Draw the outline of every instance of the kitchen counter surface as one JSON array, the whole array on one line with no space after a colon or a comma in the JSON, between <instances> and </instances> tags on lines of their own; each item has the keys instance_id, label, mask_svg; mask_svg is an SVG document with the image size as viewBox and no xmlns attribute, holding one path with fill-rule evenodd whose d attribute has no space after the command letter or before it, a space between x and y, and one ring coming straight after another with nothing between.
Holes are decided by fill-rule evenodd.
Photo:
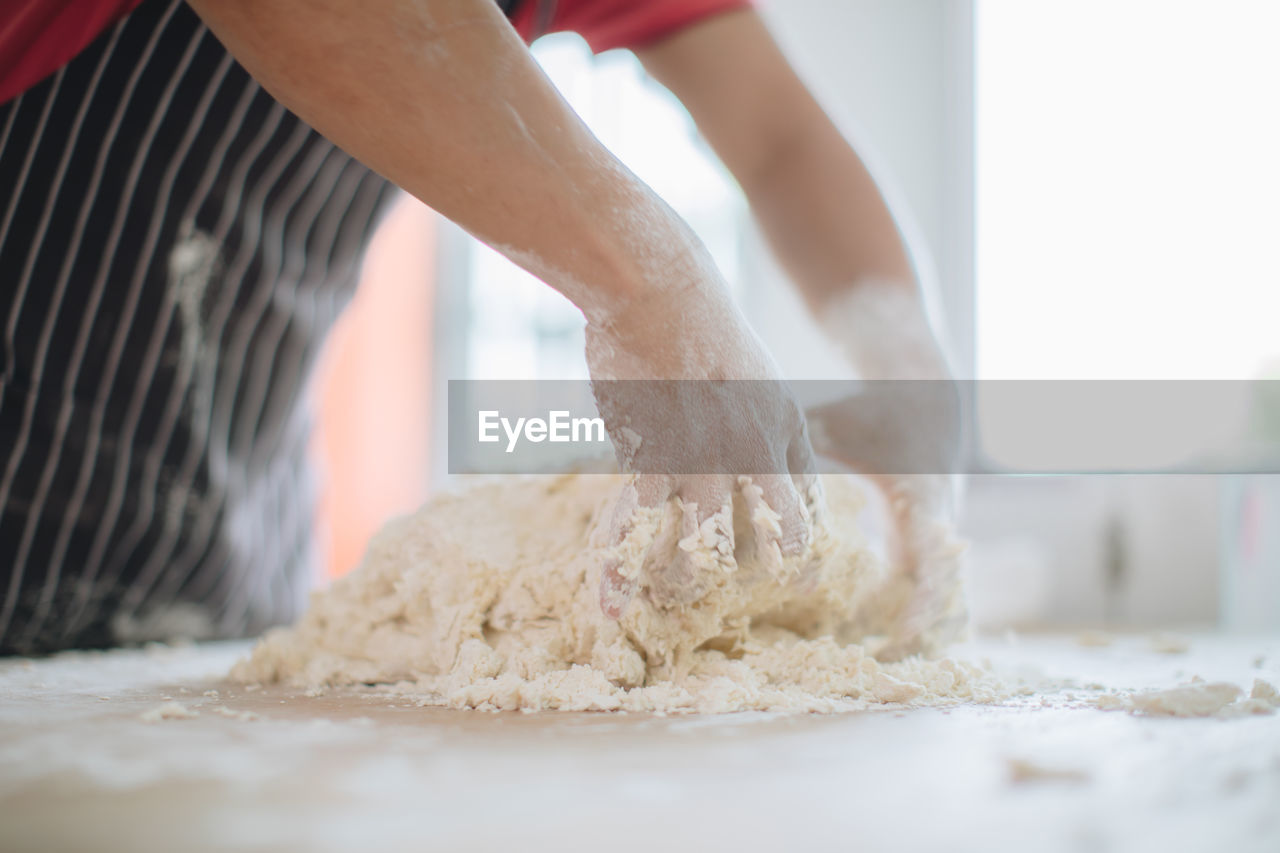
<instances>
[{"instance_id":1,"label":"kitchen counter surface","mask_svg":"<svg viewBox=\"0 0 1280 853\"><path fill-rule=\"evenodd\" d=\"M587 714L494 714L418 707L405 698L372 691L309 695L274 687L252 689L222 680L245 644L218 644L0 660L0 850L128 850L663 850L680 849L1037 850L1280 850L1280 714L1198 719L1151 718L1096 709L1091 699L1108 690L1171 686L1197 676L1249 688L1256 677L1280 684L1280 639L1191 635L1186 652L1159 653L1146 635L1117 636L1104 646L1085 645L1075 636L1009 636L975 643L961 652L1032 684L1033 691L1001 705L880 711L829 717L750 713L717 717Z\"/></svg>"}]
</instances>

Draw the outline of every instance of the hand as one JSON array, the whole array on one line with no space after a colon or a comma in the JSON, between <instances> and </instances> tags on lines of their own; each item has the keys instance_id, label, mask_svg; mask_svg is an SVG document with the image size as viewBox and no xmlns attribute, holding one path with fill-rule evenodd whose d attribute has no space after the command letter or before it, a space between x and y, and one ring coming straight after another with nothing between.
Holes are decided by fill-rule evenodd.
<instances>
[{"instance_id":1,"label":"hand","mask_svg":"<svg viewBox=\"0 0 1280 853\"><path fill-rule=\"evenodd\" d=\"M808 415L815 451L865 476L885 495L890 523L888 553L894 576L908 579L913 588L902 612L890 614L892 627L888 648L879 654L892 658L917 653L934 653L961 635L968 621L963 591L965 543L957 537L956 520L960 496L960 477L948 472L953 465L947 454L947 417L928 417L920 409L902 408L895 412L883 399L864 399L861 395L811 409Z\"/></svg>"},{"instance_id":2,"label":"hand","mask_svg":"<svg viewBox=\"0 0 1280 853\"><path fill-rule=\"evenodd\" d=\"M615 501L609 527L609 555L603 568L600 591L601 608L610 618L619 618L640 586L657 606L670 607L695 602L735 567L734 503L741 507L761 564L774 574L783 572L784 557L802 554L812 539L812 525L819 494L804 417L769 357L711 272L710 283L657 292L605 323L587 325L587 357L597 403L614 443L619 465L633 476Z\"/></svg>"},{"instance_id":3,"label":"hand","mask_svg":"<svg viewBox=\"0 0 1280 853\"><path fill-rule=\"evenodd\" d=\"M887 500L892 526L888 552L896 574L912 583L912 592L902 611L892 615L893 632L885 656L935 652L962 634L968 623L963 584L965 544L958 536L956 526L962 483L957 473L963 426L960 397L928 323L917 290L899 284L872 282L855 286L830 308L822 323L868 380L862 393L808 411L815 450L870 478Z\"/></svg>"}]
</instances>

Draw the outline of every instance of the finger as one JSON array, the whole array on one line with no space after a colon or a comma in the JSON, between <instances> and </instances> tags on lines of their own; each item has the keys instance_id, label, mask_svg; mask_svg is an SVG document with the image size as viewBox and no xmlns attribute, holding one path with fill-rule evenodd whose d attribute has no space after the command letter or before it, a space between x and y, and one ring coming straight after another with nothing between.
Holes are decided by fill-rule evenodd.
<instances>
[{"instance_id":1,"label":"finger","mask_svg":"<svg viewBox=\"0 0 1280 853\"><path fill-rule=\"evenodd\" d=\"M805 431L811 451L815 449L822 455L848 464L841 443L835 440L841 431L834 415L835 405L829 404L810 408L805 413Z\"/></svg>"},{"instance_id":2,"label":"finger","mask_svg":"<svg viewBox=\"0 0 1280 853\"><path fill-rule=\"evenodd\" d=\"M611 510L608 541L608 547L615 548L621 545L631 533L642 510L655 508L663 504L670 494L670 484L666 476L652 475L637 475L620 490Z\"/></svg>"},{"instance_id":3,"label":"finger","mask_svg":"<svg viewBox=\"0 0 1280 853\"><path fill-rule=\"evenodd\" d=\"M758 478L765 502L779 517L781 554L785 557L798 555L804 552L812 540L812 519L802 499L790 477L777 475L767 475Z\"/></svg>"},{"instance_id":4,"label":"finger","mask_svg":"<svg viewBox=\"0 0 1280 853\"><path fill-rule=\"evenodd\" d=\"M964 594L964 571L966 544L952 533L951 526L934 521L912 524L902 535L909 543L908 550L915 565L909 567L915 581L915 589L902 616L898 635L918 651L929 652L957 638L969 620Z\"/></svg>"},{"instance_id":5,"label":"finger","mask_svg":"<svg viewBox=\"0 0 1280 853\"><path fill-rule=\"evenodd\" d=\"M800 435L793 440L787 450L787 469L795 478L809 478L816 477L817 470L815 453L810 438L809 427L806 423Z\"/></svg>"},{"instance_id":6,"label":"finger","mask_svg":"<svg viewBox=\"0 0 1280 853\"><path fill-rule=\"evenodd\" d=\"M671 496L673 489L671 478L664 474L640 474L635 477L634 484L636 492L638 506L644 508L652 508L661 506Z\"/></svg>"},{"instance_id":7,"label":"finger","mask_svg":"<svg viewBox=\"0 0 1280 853\"><path fill-rule=\"evenodd\" d=\"M699 552L701 538L698 517L698 506L692 502L680 501L680 515L675 536L675 548L655 555L659 561L651 564L648 582L648 593L658 606L684 605L700 597L705 587L702 575L706 565L705 552Z\"/></svg>"},{"instance_id":8,"label":"finger","mask_svg":"<svg viewBox=\"0 0 1280 853\"><path fill-rule=\"evenodd\" d=\"M663 604L687 604L702 598L734 565L733 505L731 499L731 482L728 478L707 476L694 483L683 484L686 497L681 497L678 536L673 551L663 552L670 556L664 564L654 567L649 577L651 593L656 601Z\"/></svg>"},{"instance_id":9,"label":"finger","mask_svg":"<svg viewBox=\"0 0 1280 853\"><path fill-rule=\"evenodd\" d=\"M753 537L756 559L762 567L774 577L781 576L783 569L781 546L782 535L781 516L767 504L762 487L749 477L739 477L739 485Z\"/></svg>"},{"instance_id":10,"label":"finger","mask_svg":"<svg viewBox=\"0 0 1280 853\"><path fill-rule=\"evenodd\" d=\"M621 617L634 594L645 558L657 532L656 517L645 524L638 523L643 515L651 515L665 502L667 495L663 493L666 478L643 476L634 479L623 487L614 503L610 520L608 548L602 568L599 595L601 609L608 618L616 620Z\"/></svg>"},{"instance_id":11,"label":"finger","mask_svg":"<svg viewBox=\"0 0 1280 853\"><path fill-rule=\"evenodd\" d=\"M816 458L813 447L809 439L808 429L806 425L804 432L789 446L787 454L788 469L791 473L793 482L808 512L811 523L817 523L825 506L823 498L821 481L817 472Z\"/></svg>"},{"instance_id":12,"label":"finger","mask_svg":"<svg viewBox=\"0 0 1280 853\"><path fill-rule=\"evenodd\" d=\"M697 523L701 524L718 512L732 500L733 479L725 475L699 474L683 478L676 491L686 506L695 505Z\"/></svg>"},{"instance_id":13,"label":"finger","mask_svg":"<svg viewBox=\"0 0 1280 853\"><path fill-rule=\"evenodd\" d=\"M700 475L692 485L687 484L683 491L684 512L682 535L679 545L682 551L690 553L701 550L713 552L721 558L731 558L735 542L732 514L732 480L724 476Z\"/></svg>"}]
</instances>

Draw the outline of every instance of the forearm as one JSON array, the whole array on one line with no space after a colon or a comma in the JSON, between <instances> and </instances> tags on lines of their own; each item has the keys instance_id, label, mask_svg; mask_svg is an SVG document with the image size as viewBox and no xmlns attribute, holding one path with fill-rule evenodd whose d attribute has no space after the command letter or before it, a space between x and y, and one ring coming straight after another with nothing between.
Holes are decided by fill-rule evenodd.
<instances>
[{"instance_id":1,"label":"forearm","mask_svg":"<svg viewBox=\"0 0 1280 853\"><path fill-rule=\"evenodd\" d=\"M388 0L359 4L328 0L191 0L192 6L265 89L339 146L560 290L591 317L601 321L633 299L658 287L683 286L708 274L701 246L676 215L602 147L547 80L491 0Z\"/></svg>"},{"instance_id":2,"label":"forearm","mask_svg":"<svg viewBox=\"0 0 1280 853\"><path fill-rule=\"evenodd\" d=\"M760 174L747 191L752 207L775 251L799 287L821 325L844 346L860 371L869 378L933 378L946 375L945 360L928 321L923 293L899 230L875 183L851 147L824 116L802 131L800 140L777 157L773 166Z\"/></svg>"},{"instance_id":3,"label":"forearm","mask_svg":"<svg viewBox=\"0 0 1280 853\"><path fill-rule=\"evenodd\" d=\"M845 348L864 376L938 375L942 360L926 318L920 287L905 242L876 184L860 158L796 74L756 13L748 11L714 17L639 53L647 68L679 97L697 121L700 130L741 185L770 245L814 314Z\"/></svg>"},{"instance_id":4,"label":"forearm","mask_svg":"<svg viewBox=\"0 0 1280 853\"><path fill-rule=\"evenodd\" d=\"M754 213L774 251L811 306L819 307L859 281L878 280L914 288L916 279L904 242L877 186L857 156L824 114L807 118L806 123L779 140L762 168L750 175L742 185Z\"/></svg>"}]
</instances>

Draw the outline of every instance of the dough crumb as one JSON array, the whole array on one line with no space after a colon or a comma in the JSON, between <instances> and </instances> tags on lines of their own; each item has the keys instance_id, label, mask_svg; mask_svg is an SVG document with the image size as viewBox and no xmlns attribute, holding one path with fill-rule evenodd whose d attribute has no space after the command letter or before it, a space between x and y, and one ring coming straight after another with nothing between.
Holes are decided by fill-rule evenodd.
<instances>
[{"instance_id":1,"label":"dough crumb","mask_svg":"<svg viewBox=\"0 0 1280 853\"><path fill-rule=\"evenodd\" d=\"M198 712L175 701L167 701L153 707L140 715L140 719L146 722L158 722L163 720L186 719L198 717Z\"/></svg>"},{"instance_id":2,"label":"dough crumb","mask_svg":"<svg viewBox=\"0 0 1280 853\"><path fill-rule=\"evenodd\" d=\"M1249 698L1270 704L1273 707L1280 707L1280 691L1270 683L1260 679L1254 679Z\"/></svg>"},{"instance_id":3,"label":"dough crumb","mask_svg":"<svg viewBox=\"0 0 1280 853\"><path fill-rule=\"evenodd\" d=\"M1129 700L1133 712L1154 716L1200 717L1214 715L1224 710L1242 695L1241 689L1233 684L1222 682L1202 682L1169 689L1148 691L1132 695Z\"/></svg>"},{"instance_id":4,"label":"dough crumb","mask_svg":"<svg viewBox=\"0 0 1280 853\"><path fill-rule=\"evenodd\" d=\"M262 718L254 712L234 709L223 706L216 706L211 710L217 715L246 722L256 721Z\"/></svg>"},{"instance_id":5,"label":"dough crumb","mask_svg":"<svg viewBox=\"0 0 1280 853\"><path fill-rule=\"evenodd\" d=\"M309 611L294 627L270 632L231 675L243 684L282 683L314 695L334 686L377 689L409 697L411 704L494 711L634 711L658 714L721 713L751 710L828 713L878 707L1000 702L1010 691L986 669L965 661L919 655L883 660L876 654L894 646L916 591L914 579L890 571L861 533L862 485L853 477L823 477L826 508L805 552L778 565L778 552L754 540L758 523L742 504L733 506L734 544L679 534L685 509L679 498L645 512L622 546L608 547L608 520L612 502L625 480L617 475L595 474L486 479L462 493L439 495L415 515L392 521L371 542L360 567L313 597ZM638 580L636 593L619 621L604 617L599 602L601 570L608 557L624 562L621 571ZM938 626L924 626L922 649L936 651L942 627L963 619L964 603L960 591L937 612Z\"/></svg>"},{"instance_id":6,"label":"dough crumb","mask_svg":"<svg viewBox=\"0 0 1280 853\"><path fill-rule=\"evenodd\" d=\"M1189 644L1181 638L1171 634L1157 633L1148 637L1149 648L1156 653L1167 654L1182 654L1188 652Z\"/></svg>"},{"instance_id":7,"label":"dough crumb","mask_svg":"<svg viewBox=\"0 0 1280 853\"><path fill-rule=\"evenodd\" d=\"M1009 759L1007 763L1010 783L1017 785L1044 782L1060 782L1081 783L1089 781L1089 775L1081 769L1052 767L1027 759Z\"/></svg>"},{"instance_id":8,"label":"dough crumb","mask_svg":"<svg viewBox=\"0 0 1280 853\"><path fill-rule=\"evenodd\" d=\"M1232 706L1242 714L1265 715L1276 713L1277 706L1274 704L1265 700L1253 698L1243 699L1238 705Z\"/></svg>"},{"instance_id":9,"label":"dough crumb","mask_svg":"<svg viewBox=\"0 0 1280 853\"><path fill-rule=\"evenodd\" d=\"M1093 705L1100 710L1109 711L1128 710L1130 706L1127 698L1121 695L1112 693L1107 693L1095 697L1092 701Z\"/></svg>"},{"instance_id":10,"label":"dough crumb","mask_svg":"<svg viewBox=\"0 0 1280 853\"><path fill-rule=\"evenodd\" d=\"M1081 632L1076 636L1076 641L1080 646L1089 647L1107 647L1112 645L1114 638L1109 633L1091 630Z\"/></svg>"}]
</instances>

